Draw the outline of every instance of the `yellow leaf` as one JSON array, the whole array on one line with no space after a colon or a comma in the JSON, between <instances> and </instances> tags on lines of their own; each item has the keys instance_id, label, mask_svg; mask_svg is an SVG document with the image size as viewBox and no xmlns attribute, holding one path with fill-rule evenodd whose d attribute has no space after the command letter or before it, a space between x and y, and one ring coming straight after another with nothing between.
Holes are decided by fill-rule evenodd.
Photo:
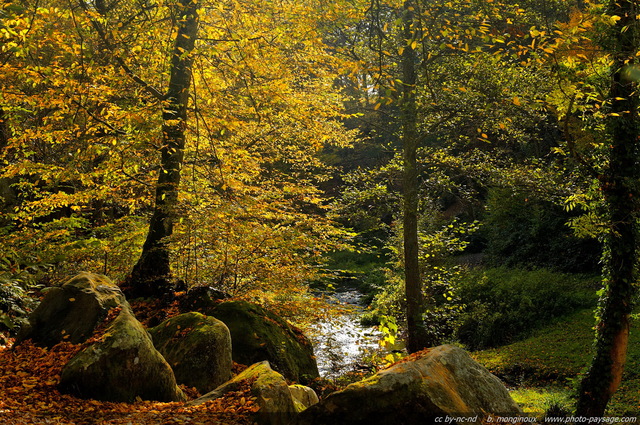
<instances>
[{"instance_id":1,"label":"yellow leaf","mask_svg":"<svg viewBox=\"0 0 640 425\"><path fill-rule=\"evenodd\" d=\"M521 103L519 97L515 96L517 97L514 97L512 101L513 101L513 103L517 106L521 106Z\"/></svg>"}]
</instances>

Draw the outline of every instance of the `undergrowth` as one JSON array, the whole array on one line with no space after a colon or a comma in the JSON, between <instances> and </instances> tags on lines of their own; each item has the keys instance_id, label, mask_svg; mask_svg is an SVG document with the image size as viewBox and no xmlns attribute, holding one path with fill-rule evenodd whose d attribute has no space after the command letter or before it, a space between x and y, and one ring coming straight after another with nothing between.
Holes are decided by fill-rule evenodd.
<instances>
[{"instance_id":1,"label":"undergrowth","mask_svg":"<svg viewBox=\"0 0 640 425\"><path fill-rule=\"evenodd\" d=\"M576 386L591 360L594 335L594 317L591 309L583 309L548 327L538 330L529 338L501 347L473 353L474 358L503 380L512 390L511 395L523 408L525 412L540 415L555 404L562 408L572 410ZM626 366L622 384L609 404L607 415L616 416L635 416L640 410L640 341L640 324L636 322L632 327Z\"/></svg>"}]
</instances>

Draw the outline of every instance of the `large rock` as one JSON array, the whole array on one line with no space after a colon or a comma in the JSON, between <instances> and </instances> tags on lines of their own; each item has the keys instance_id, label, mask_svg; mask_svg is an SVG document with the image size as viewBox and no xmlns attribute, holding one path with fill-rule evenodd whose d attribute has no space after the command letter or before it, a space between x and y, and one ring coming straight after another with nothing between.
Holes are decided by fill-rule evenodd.
<instances>
[{"instance_id":1,"label":"large rock","mask_svg":"<svg viewBox=\"0 0 640 425\"><path fill-rule=\"evenodd\" d=\"M288 425L294 422L297 413L291 392L283 376L271 369L269 362L264 361L251 366L231 380L205 395L189 403L189 405L198 405L221 397L230 392L239 390L244 382L248 382L251 386L251 395L256 398L259 408L256 419L259 425Z\"/></svg>"},{"instance_id":2,"label":"large rock","mask_svg":"<svg viewBox=\"0 0 640 425\"><path fill-rule=\"evenodd\" d=\"M242 364L253 364L261 361L268 360L272 367L288 379L300 382L307 382L319 376L317 365L311 343L298 328L294 327L278 316L257 305L243 301L222 302L210 311L210 314L225 323L230 331L233 344L233 360Z\"/></svg>"},{"instance_id":3,"label":"large rock","mask_svg":"<svg viewBox=\"0 0 640 425\"><path fill-rule=\"evenodd\" d=\"M29 338L39 345L50 347L62 341L68 341L74 343L81 343L89 338L98 324L104 319L111 308L118 307L125 309L131 309L119 287L110 281L106 276L83 272L68 281L60 287L54 287L47 291L42 301L29 317L29 324L23 327L20 331L17 338L18 343Z\"/></svg>"},{"instance_id":4,"label":"large rock","mask_svg":"<svg viewBox=\"0 0 640 425\"><path fill-rule=\"evenodd\" d=\"M219 320L195 312L191 312L174 317L149 330L155 346L172 368L178 383L197 388L202 393L209 392L230 379L232 375L232 350L230 333L226 325Z\"/></svg>"},{"instance_id":5,"label":"large rock","mask_svg":"<svg viewBox=\"0 0 640 425\"><path fill-rule=\"evenodd\" d=\"M319 403L303 411L299 417L299 425L326 425L356 424L377 425L418 424L432 423L436 417L464 417L464 423L481 423L483 415L490 414L505 416L515 416L522 412L511 398L503 384L461 349L450 345L444 345L422 352L416 357L395 365L367 379L347 386L344 390L333 393Z\"/></svg>"},{"instance_id":6,"label":"large rock","mask_svg":"<svg viewBox=\"0 0 640 425\"><path fill-rule=\"evenodd\" d=\"M174 374L169 365L162 356L154 347L151 339L143 327L128 309L123 309L108 326L103 336L96 342L88 346L72 358L63 369L60 381L60 390L82 397L108 401L133 402L138 398L146 400L154 400L166 402L187 400L185 396L177 386Z\"/></svg>"}]
</instances>

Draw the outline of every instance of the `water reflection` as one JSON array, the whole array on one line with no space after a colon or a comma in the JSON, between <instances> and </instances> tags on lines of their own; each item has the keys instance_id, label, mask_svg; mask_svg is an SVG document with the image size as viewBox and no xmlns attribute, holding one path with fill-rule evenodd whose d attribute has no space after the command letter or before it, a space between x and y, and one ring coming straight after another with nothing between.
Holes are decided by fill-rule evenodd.
<instances>
[{"instance_id":1,"label":"water reflection","mask_svg":"<svg viewBox=\"0 0 640 425\"><path fill-rule=\"evenodd\" d=\"M359 322L363 307L359 304L363 294L353 290L331 293L332 302L353 306L351 312L313 325L310 334L313 344L320 375L325 378L334 379L349 372L367 367L366 360L373 352L381 351L378 341L382 338L382 333L375 327L362 327Z\"/></svg>"}]
</instances>

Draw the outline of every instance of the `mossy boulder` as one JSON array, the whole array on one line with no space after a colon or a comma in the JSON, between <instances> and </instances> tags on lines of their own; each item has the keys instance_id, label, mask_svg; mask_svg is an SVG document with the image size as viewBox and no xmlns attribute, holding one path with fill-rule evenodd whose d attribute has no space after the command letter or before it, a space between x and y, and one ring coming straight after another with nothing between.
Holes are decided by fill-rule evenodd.
<instances>
[{"instance_id":1,"label":"mossy boulder","mask_svg":"<svg viewBox=\"0 0 640 425\"><path fill-rule=\"evenodd\" d=\"M187 400L184 394L178 387L172 369L159 352L154 348L151 338L143 327L128 309L123 309L109 325L98 341L91 344L74 356L63 368L59 386L62 392L73 394L83 398L90 398L99 400L123 402L134 402L137 398L166 402Z\"/></svg>"},{"instance_id":2,"label":"mossy boulder","mask_svg":"<svg viewBox=\"0 0 640 425\"><path fill-rule=\"evenodd\" d=\"M155 346L172 368L178 383L197 388L202 393L208 392L232 378L232 350L230 333L226 325L219 320L196 312L191 312L174 317L149 330Z\"/></svg>"},{"instance_id":3,"label":"mossy boulder","mask_svg":"<svg viewBox=\"0 0 640 425\"><path fill-rule=\"evenodd\" d=\"M444 345L417 354L362 381L347 386L344 390L336 392L299 414L299 425L384 425L433 423L436 417L465 417L464 423L482 423L483 416L487 414L513 416L523 413L512 399L503 384L482 366L476 362L462 349L449 345Z\"/></svg>"},{"instance_id":4,"label":"mossy boulder","mask_svg":"<svg viewBox=\"0 0 640 425\"><path fill-rule=\"evenodd\" d=\"M84 272L74 277L59 287L54 287L47 291L42 301L29 317L29 324L24 326L20 331L17 338L18 343L27 339L31 339L38 345L50 347L62 341L68 341L72 343L80 343L86 341L92 334L98 323L104 319L111 308L118 307L125 309L131 309L119 287L106 276Z\"/></svg>"},{"instance_id":5,"label":"mossy boulder","mask_svg":"<svg viewBox=\"0 0 640 425\"><path fill-rule=\"evenodd\" d=\"M244 382L249 382L251 386L251 392L259 407L256 418L257 423L263 425L288 425L294 422L297 413L292 396L286 381L282 375L271 369L269 362L264 361L251 366L226 383L207 394L189 403L189 405L198 405L222 397L229 392L239 390Z\"/></svg>"},{"instance_id":6,"label":"mossy boulder","mask_svg":"<svg viewBox=\"0 0 640 425\"><path fill-rule=\"evenodd\" d=\"M222 302L214 308L210 310L210 314L225 323L230 330L233 349L233 360L239 363L248 365L267 360L274 369L292 381L307 382L319 376L318 368L310 341L305 337L301 330L293 326L277 315L255 304L243 301Z\"/></svg>"},{"instance_id":7,"label":"mossy boulder","mask_svg":"<svg viewBox=\"0 0 640 425\"><path fill-rule=\"evenodd\" d=\"M296 409L296 411L300 412L315 404L319 403L319 398L313 389L309 387L298 384L289 385L289 389L291 393Z\"/></svg>"}]
</instances>

